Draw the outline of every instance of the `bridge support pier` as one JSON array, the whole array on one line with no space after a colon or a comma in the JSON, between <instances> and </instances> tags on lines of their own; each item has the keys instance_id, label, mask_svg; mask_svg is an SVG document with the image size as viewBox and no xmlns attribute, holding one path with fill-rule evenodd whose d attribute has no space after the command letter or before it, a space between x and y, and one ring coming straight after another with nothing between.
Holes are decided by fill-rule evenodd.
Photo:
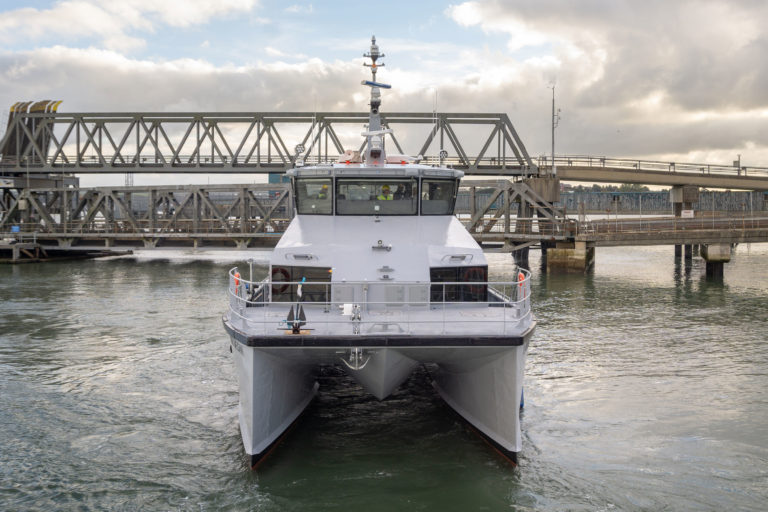
<instances>
[{"instance_id":1,"label":"bridge support pier","mask_svg":"<svg viewBox=\"0 0 768 512\"><path fill-rule=\"evenodd\" d=\"M674 216L678 218L682 217L683 210L689 211L693 209L693 203L699 202L699 187L691 185L686 185L682 186L675 186L670 189L670 201L673 205L674 211ZM692 261L693 251L691 244L684 245L684 257L686 262ZM675 259L677 260L683 257L683 245L675 245Z\"/></svg>"},{"instance_id":2,"label":"bridge support pier","mask_svg":"<svg viewBox=\"0 0 768 512\"><path fill-rule=\"evenodd\" d=\"M530 269L529 258L529 247L524 247L524 248L516 250L511 251L513 257L516 265L525 269Z\"/></svg>"},{"instance_id":3,"label":"bridge support pier","mask_svg":"<svg viewBox=\"0 0 768 512\"><path fill-rule=\"evenodd\" d=\"M701 246L701 254L706 262L706 273L707 277L720 279L723 277L724 263L730 262L731 256L731 244L708 244Z\"/></svg>"},{"instance_id":4,"label":"bridge support pier","mask_svg":"<svg viewBox=\"0 0 768 512\"><path fill-rule=\"evenodd\" d=\"M555 247L547 250L546 268L548 272L555 269L578 272L585 272L594 266L595 246L589 246L587 242L575 241L577 242L557 242Z\"/></svg>"},{"instance_id":5,"label":"bridge support pier","mask_svg":"<svg viewBox=\"0 0 768 512\"><path fill-rule=\"evenodd\" d=\"M143 242L144 248L151 249L156 248L159 239L155 238L151 238L153 239L143 239Z\"/></svg>"}]
</instances>

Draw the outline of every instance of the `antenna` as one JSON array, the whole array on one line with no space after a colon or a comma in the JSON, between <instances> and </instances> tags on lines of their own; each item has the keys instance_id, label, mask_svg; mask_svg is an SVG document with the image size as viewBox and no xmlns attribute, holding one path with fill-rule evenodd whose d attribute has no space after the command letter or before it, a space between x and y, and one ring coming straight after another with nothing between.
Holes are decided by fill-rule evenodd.
<instances>
[{"instance_id":1,"label":"antenna","mask_svg":"<svg viewBox=\"0 0 768 512\"><path fill-rule=\"evenodd\" d=\"M365 57L370 58L372 62L371 64L366 63L362 64L366 67L371 68L372 76L372 81L375 82L376 80L376 73L379 66L384 68L385 63L377 64L377 59L385 57L384 53L379 53L379 48L376 44L376 40L375 36L372 36L370 49L368 53L362 55Z\"/></svg>"},{"instance_id":2,"label":"antenna","mask_svg":"<svg viewBox=\"0 0 768 512\"><path fill-rule=\"evenodd\" d=\"M371 87L371 93L369 119L368 131L363 133L366 138L366 143L367 147L365 157L366 164L371 165L383 165L386 161L386 154L384 148L384 134L391 133L391 129L383 129L379 112L381 104L381 96L380 89L390 89L391 85L381 83L376 81L376 77L377 69L384 66L384 63L377 63L377 60L384 57L384 54L379 52L379 48L376 44L376 38L372 35L369 53L364 54L363 56L371 59L371 63L364 62L363 65L371 69L372 79L362 81L361 84Z\"/></svg>"}]
</instances>

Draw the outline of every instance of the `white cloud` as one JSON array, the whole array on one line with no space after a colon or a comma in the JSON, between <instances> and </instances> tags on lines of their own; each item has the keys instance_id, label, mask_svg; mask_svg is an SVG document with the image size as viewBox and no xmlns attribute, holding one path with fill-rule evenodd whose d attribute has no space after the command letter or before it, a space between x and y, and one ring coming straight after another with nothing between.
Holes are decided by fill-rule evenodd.
<instances>
[{"instance_id":1,"label":"white cloud","mask_svg":"<svg viewBox=\"0 0 768 512\"><path fill-rule=\"evenodd\" d=\"M295 14L310 14L314 12L313 4L303 5L294 4L289 6L284 9L284 12Z\"/></svg>"},{"instance_id":2,"label":"white cloud","mask_svg":"<svg viewBox=\"0 0 768 512\"><path fill-rule=\"evenodd\" d=\"M307 59L307 55L298 53L294 54L290 54L286 52L279 50L279 49L268 46L264 48L264 53L269 56L274 57L284 58L303 59Z\"/></svg>"},{"instance_id":3,"label":"white cloud","mask_svg":"<svg viewBox=\"0 0 768 512\"><path fill-rule=\"evenodd\" d=\"M0 18L0 41L9 42L21 39L34 40L62 37L71 40L90 37L100 38L105 48L125 51L144 46L144 40L131 34L135 32L152 32L161 24L176 27L183 27L206 23L213 18L235 12L252 10L256 5L258 0L122 0L118 2L102 2L95 0L68 0L55 3L50 9L22 8L3 12Z\"/></svg>"},{"instance_id":4,"label":"white cloud","mask_svg":"<svg viewBox=\"0 0 768 512\"><path fill-rule=\"evenodd\" d=\"M531 154L549 151L551 91L546 87L554 80L563 118L557 132L559 152L627 157L729 162L739 152L754 165L768 165L768 62L768 36L759 30L760 19L768 19L768 4L746 0L685 2L602 0L575 3L563 0L465 2L445 10L454 30L474 31L487 44L460 45L451 34L422 41L416 33L394 37L382 34L378 41L388 58L377 78L394 86L384 93L382 111L431 111L436 92L438 111L507 112ZM361 65L367 40L334 36L316 38L313 57L290 52L291 47L302 48L303 33L258 42L250 48L264 48L246 65L220 65L196 58L168 60L132 59L116 51L51 47L16 53L0 53L0 109L22 99L63 98L63 111L260 111L367 110L367 91L358 84L370 75ZM152 10L147 2L128 2L121 18L95 2L79 0L79 13L103 13L103 23L88 22L87 29L116 48L131 47L131 39L156 29L171 15L164 7ZM318 47L335 56L342 51L358 56L346 61L316 58ZM21 28L2 16L0 26L18 34ZM191 14L182 18L189 24L200 18ZM47 31L46 24L23 29ZM240 4L223 4L232 12ZM289 17L276 15L273 24Z\"/></svg>"},{"instance_id":5,"label":"white cloud","mask_svg":"<svg viewBox=\"0 0 768 512\"><path fill-rule=\"evenodd\" d=\"M511 52L528 46L542 45L551 42L555 38L542 32L531 29L520 17L504 15L503 9L490 10L480 2L470 1L455 6L451 6L446 9L446 14L459 24L466 27L478 25L486 32L500 32L509 34L508 47Z\"/></svg>"}]
</instances>

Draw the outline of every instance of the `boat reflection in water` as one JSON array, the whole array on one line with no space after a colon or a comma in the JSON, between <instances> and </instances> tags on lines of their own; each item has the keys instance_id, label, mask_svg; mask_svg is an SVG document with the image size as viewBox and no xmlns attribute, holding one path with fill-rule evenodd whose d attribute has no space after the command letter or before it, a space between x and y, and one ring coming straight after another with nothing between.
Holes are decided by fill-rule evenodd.
<instances>
[{"instance_id":1,"label":"boat reflection in water","mask_svg":"<svg viewBox=\"0 0 768 512\"><path fill-rule=\"evenodd\" d=\"M364 154L348 151L335 163L289 169L297 213L271 256L270 275L255 283L244 279L235 267L229 274L229 308L223 319L233 350L240 391L239 419L244 448L255 468L311 401L317 391L316 372L320 364L340 364L369 392L383 401L422 363L435 364L434 385L442 398L504 455L516 464L521 445L520 410L526 351L535 326L530 307L530 274L521 268L514 282L488 282L488 265L480 247L452 213L462 171L423 165L414 157L386 154L384 140L390 130L381 128L379 90L390 86L376 82L377 59L381 57L373 38L370 53L373 80L362 82L371 88L370 114Z\"/></svg>"}]
</instances>

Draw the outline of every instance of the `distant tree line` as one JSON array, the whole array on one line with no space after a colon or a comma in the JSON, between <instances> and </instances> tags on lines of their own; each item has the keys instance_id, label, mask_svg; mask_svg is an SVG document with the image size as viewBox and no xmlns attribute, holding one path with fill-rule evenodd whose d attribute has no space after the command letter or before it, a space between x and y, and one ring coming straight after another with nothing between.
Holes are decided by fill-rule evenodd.
<instances>
[{"instance_id":1,"label":"distant tree line","mask_svg":"<svg viewBox=\"0 0 768 512\"><path fill-rule=\"evenodd\" d=\"M590 186L579 185L575 186L566 187L564 191L583 192L650 192L650 190L647 186L638 184L625 183L620 185L602 185L594 184Z\"/></svg>"}]
</instances>

